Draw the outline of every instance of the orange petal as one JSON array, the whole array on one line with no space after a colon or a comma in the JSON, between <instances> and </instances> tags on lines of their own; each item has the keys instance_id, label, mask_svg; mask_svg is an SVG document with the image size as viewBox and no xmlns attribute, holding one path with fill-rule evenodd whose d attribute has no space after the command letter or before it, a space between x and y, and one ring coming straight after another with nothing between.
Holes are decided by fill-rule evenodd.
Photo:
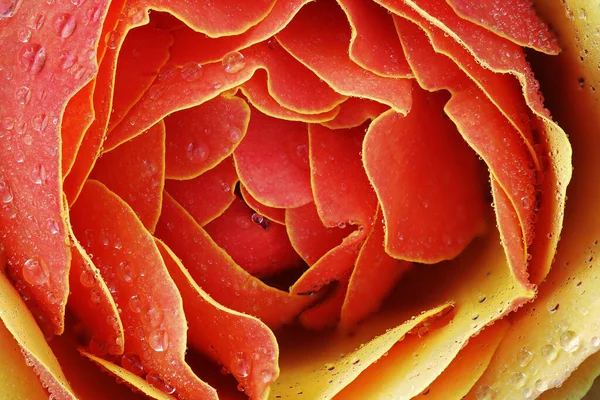
<instances>
[{"instance_id":1,"label":"orange petal","mask_svg":"<svg viewBox=\"0 0 600 400\"><path fill-rule=\"evenodd\" d=\"M190 180L165 180L165 189L178 203L182 205L191 216L195 219L197 223L203 226L210 222L222 214L231 204L235 198L235 194L234 189L238 179L232 156L221 162L213 168L199 176Z\"/></svg>"},{"instance_id":2,"label":"orange petal","mask_svg":"<svg viewBox=\"0 0 600 400\"><path fill-rule=\"evenodd\" d=\"M384 113L371 124L363 145L363 157L367 173L377 193L386 223L385 250L394 257L418 262L433 263L457 256L483 228L485 204L485 187L479 163L474 153L461 138L451 121L445 118L441 108L446 97L442 95L427 95L421 90L415 90L413 109L405 118L391 111ZM394 174L389 174L390 163L393 163Z\"/></svg>"},{"instance_id":3,"label":"orange petal","mask_svg":"<svg viewBox=\"0 0 600 400\"><path fill-rule=\"evenodd\" d=\"M345 131L333 131L320 125L310 124L309 129L309 152L310 156L312 189L317 210L325 226L332 227L347 223L362 226L371 225L377 206L377 198L363 167L362 158L362 146L367 126L361 126Z\"/></svg>"},{"instance_id":4,"label":"orange petal","mask_svg":"<svg viewBox=\"0 0 600 400\"><path fill-rule=\"evenodd\" d=\"M161 68L169 58L169 48L173 42L173 36L168 32L156 28L153 23L133 30L126 37L119 52L114 83L114 91L112 109L108 126L108 133L117 125L151 85ZM194 74L194 65L188 65L185 71L190 74ZM135 124L136 120L128 120L128 124Z\"/></svg>"},{"instance_id":5,"label":"orange petal","mask_svg":"<svg viewBox=\"0 0 600 400\"><path fill-rule=\"evenodd\" d=\"M263 398L268 391L268 387L278 377L279 369L277 362L279 350L275 337L268 327L257 319L228 309L216 302L196 284L191 276L172 251L157 239L157 243L170 274L180 290L189 326L188 336L191 346L222 365L243 385L244 393L253 398ZM227 331L229 335L219 335Z\"/></svg>"},{"instance_id":6,"label":"orange petal","mask_svg":"<svg viewBox=\"0 0 600 400\"><path fill-rule=\"evenodd\" d=\"M497 0L487 1L465 0L446 0L452 7L458 15L499 35L512 41L521 46L529 47L548 54L558 54L560 49L556 40L549 30L548 25L538 16L531 2L524 0Z\"/></svg>"},{"instance_id":7,"label":"orange petal","mask_svg":"<svg viewBox=\"0 0 600 400\"><path fill-rule=\"evenodd\" d=\"M240 185L240 191L245 202L245 203L255 211L263 216L267 217L270 220L281 224L285 224L285 209L269 207L261 203L252 196L243 185Z\"/></svg>"},{"instance_id":8,"label":"orange petal","mask_svg":"<svg viewBox=\"0 0 600 400\"><path fill-rule=\"evenodd\" d=\"M165 163L165 124L161 121L144 133L110 152L106 153L99 159L90 176L93 179L100 181L121 198L126 201L149 231L153 232L159 217L164 183Z\"/></svg>"},{"instance_id":9,"label":"orange petal","mask_svg":"<svg viewBox=\"0 0 600 400\"><path fill-rule=\"evenodd\" d=\"M273 329L291 321L304 309L317 299L313 296L295 296L268 286L239 267L208 235L192 218L192 217L165 192L161 217L157 226L156 236L165 242L181 259L198 285L217 301L227 307L256 317Z\"/></svg>"},{"instance_id":10,"label":"orange petal","mask_svg":"<svg viewBox=\"0 0 600 400\"><path fill-rule=\"evenodd\" d=\"M94 256L94 261L112 292L116 303L121 311L121 316L125 330L125 356L132 354L139 360L147 374L145 379L156 386L168 385L170 392L176 391L187 398L217 398L213 389L194 375L184 360L187 326L180 296L174 283L170 278L159 251L150 235L128 205L98 181L88 180L83 189L79 199L70 212L76 236L87 239L84 244L86 251Z\"/></svg>"},{"instance_id":11,"label":"orange petal","mask_svg":"<svg viewBox=\"0 0 600 400\"><path fill-rule=\"evenodd\" d=\"M195 107L175 113L165 119L167 133L166 142L166 176L171 179L189 179L194 178L214 167L226 158L230 156L246 135L250 118L250 109L243 99L222 95Z\"/></svg>"},{"instance_id":12,"label":"orange petal","mask_svg":"<svg viewBox=\"0 0 600 400\"><path fill-rule=\"evenodd\" d=\"M385 236L381 216L377 216L371 232L362 246L349 282L348 289L344 299L341 313L340 326L344 331L349 329L378 309L383 301L390 293L402 276L412 266L410 262L394 259L385 252L384 243Z\"/></svg>"},{"instance_id":13,"label":"orange petal","mask_svg":"<svg viewBox=\"0 0 600 400\"><path fill-rule=\"evenodd\" d=\"M264 277L271 276L290 269L296 268L302 265L302 261L290 243L285 226L278 224L272 224L266 217L256 214L251 208L247 206L241 198L237 198L224 213L208 224L204 228L217 245L221 248L241 267L246 271L256 277Z\"/></svg>"},{"instance_id":14,"label":"orange petal","mask_svg":"<svg viewBox=\"0 0 600 400\"><path fill-rule=\"evenodd\" d=\"M406 113L412 104L410 95L412 83L407 79L390 79L379 76L358 66L348 56L348 45L350 41L350 30L348 26L348 21L342 10L332 1L319 1L305 6L283 31L276 35L277 39L287 51L313 71L339 93L344 95L362 97L375 100L392 107L399 112Z\"/></svg>"},{"instance_id":15,"label":"orange petal","mask_svg":"<svg viewBox=\"0 0 600 400\"><path fill-rule=\"evenodd\" d=\"M69 99L88 82L97 70L96 60L86 57L65 69L62 53L68 58L94 50L91 46L99 40L101 26L109 1L103 0L93 5L95 20L87 24L82 22L77 27L77 32L66 41L64 37L70 34L68 27L55 33L55 21L44 22L44 15L49 19L62 17L85 21L88 7L78 7L72 3L50 4L42 1L4 2L4 7L13 4L17 7L8 13L13 15L0 21L0 31L3 38L0 65L3 82L0 86L0 119L4 133L2 144L3 157L0 161L2 206L0 210L0 232L9 262L9 273L14 283L24 295L45 329L60 333L63 329L63 318L68 292L68 274L70 254L65 244L67 235L61 215L63 208L61 181L60 136L60 119ZM31 33L26 44L17 40L17 32ZM33 32L27 26L34 26Z\"/></svg>"},{"instance_id":16,"label":"orange petal","mask_svg":"<svg viewBox=\"0 0 600 400\"><path fill-rule=\"evenodd\" d=\"M283 208L303 206L312 200L308 155L308 135L306 125L301 123L281 120L269 117L253 109L246 136L234 153L234 158L240 181L252 196L262 203L271 207Z\"/></svg>"},{"instance_id":17,"label":"orange petal","mask_svg":"<svg viewBox=\"0 0 600 400\"><path fill-rule=\"evenodd\" d=\"M353 0L337 0L339 4L345 13L352 29L352 36L349 49L349 55L352 60L365 69L381 76L396 77L409 77L413 74L406 60L401 46L396 34L392 18L383 8L371 1Z\"/></svg>"},{"instance_id":18,"label":"orange petal","mask_svg":"<svg viewBox=\"0 0 600 400\"><path fill-rule=\"evenodd\" d=\"M92 99L96 81L94 78L82 88L70 99L65 108L61 126L62 154L62 176L64 177L68 174L72 167L85 133L92 123L95 115L93 107L93 103Z\"/></svg>"},{"instance_id":19,"label":"orange petal","mask_svg":"<svg viewBox=\"0 0 600 400\"><path fill-rule=\"evenodd\" d=\"M324 126L330 129L337 129L352 128L361 125L366 121L374 118L389 109L389 107L375 101L353 97L351 97L340 105L340 111L333 120L320 123Z\"/></svg>"}]
</instances>

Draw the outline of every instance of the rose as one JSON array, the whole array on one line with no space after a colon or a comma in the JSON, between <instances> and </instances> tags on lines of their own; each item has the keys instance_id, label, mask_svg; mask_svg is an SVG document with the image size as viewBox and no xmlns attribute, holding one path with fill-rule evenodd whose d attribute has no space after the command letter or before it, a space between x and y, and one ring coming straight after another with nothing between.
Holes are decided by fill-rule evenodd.
<instances>
[{"instance_id":1,"label":"rose","mask_svg":"<svg viewBox=\"0 0 600 400\"><path fill-rule=\"evenodd\" d=\"M536 88L518 47L458 19L444 4L384 2L398 15L395 20L404 51L395 40L391 17L367 3L340 1L358 33L347 61L347 23L337 5L293 3L249 5L247 9L204 9L205 18L179 4L169 9L197 29L215 36L239 33L229 38L207 39L166 15L153 15L149 25L127 32L133 26L147 23L144 5L116 4L88 4L80 0L67 4L3 4L6 54L17 54L2 66L10 83L2 89L9 111L3 118L7 158L2 163L3 226L10 278L44 329L61 333L70 251L72 255L69 310L80 323L66 330L89 347L81 353L152 396L161 396L155 389L189 398L212 397L215 391L194 376L183 361L185 322L190 325L190 346L227 368L251 397L261 397L277 376L278 346L266 324L275 329L299 314L303 326L318 328L336 323L354 335L332 336L320 354L306 357L306 340L278 331L282 372L272 389L272 396L330 397L345 387L344 396L379 393L395 396L434 395L453 381L456 394L471 391L477 398L534 396L556 385L597 346L590 327L563 316L571 306L593 316L591 299L570 305L568 290L552 288L567 279L558 271L542 284L537 301L514 313L512 329L503 318L466 344L473 334L534 297L533 284L541 282L547 273L562 224L563 195L570 176L569 147L559 128L548 120L534 89L526 93L533 112L522 107L516 82L477 66L470 55L450 39L463 40L472 53L490 69L523 73L525 89ZM70 388L40 335L9 286L5 286L6 309L19 309L3 320L51 392L58 398L95 391L66 352L72 345L65 335L50 342L74 388ZM509 265L492 229L483 230L484 210L478 164L442 112L442 108L490 168L495 207ZM520 15L520 20L494 27L513 40L553 53L556 49L542 25L529 34L518 23L538 21L525 9L499 15ZM294 285L291 295L273 289L249 275L270 276L298 263L286 234L310 268ZM451 2L458 12L486 26L489 14L457 0ZM415 88L411 98L409 81L397 77L411 71L426 90L450 89L452 100ZM245 203L231 193L236 179L228 154L233 152ZM62 209L59 161L66 177L63 183L74 233ZM398 280L398 289L381 312L355 326L377 308ZM336 136L332 129L361 124L375 117L363 139L363 126ZM537 320L544 322L540 341L525 328ZM164 240L191 271L193 280L166 245L153 241L151 233ZM458 256L450 265L412 266L409 262L433 263ZM392 112L364 99L344 100L349 95L374 99L393 108ZM200 128L217 132L218 139L189 134ZM580 254L582 239L576 238L566 255ZM281 120L312 122L308 144L301 124ZM396 175L390 177L386 163L398 156ZM169 178L161 210L162 172ZM218 379L201 376L220 390L228 390ZM62 135L62 159L57 156L59 121ZM163 115L189 107L164 119L168 137L165 151ZM270 93L265 90L265 74L256 68L269 70ZM101 385L113 398L122 389ZM533 115L533 135L522 112ZM219 11L240 13L239 18L226 19ZM282 227L281 208L286 208L287 233ZM111 117L112 75L117 68ZM463 68L486 92L464 77ZM428 45L428 34L436 50L449 56L437 55ZM278 276L271 285L283 285L286 277ZM62 243L67 236L73 239L71 250ZM253 109L232 89L238 87ZM309 149L312 171L305 170ZM286 139L272 133L286 129ZM382 25L364 24L373 17ZM574 289L585 294L583 281ZM184 205L197 224L176 203ZM411 132L420 127L419 141ZM101 64L95 74L94 56ZM400 183L409 195L396 190Z\"/></svg>"}]
</instances>

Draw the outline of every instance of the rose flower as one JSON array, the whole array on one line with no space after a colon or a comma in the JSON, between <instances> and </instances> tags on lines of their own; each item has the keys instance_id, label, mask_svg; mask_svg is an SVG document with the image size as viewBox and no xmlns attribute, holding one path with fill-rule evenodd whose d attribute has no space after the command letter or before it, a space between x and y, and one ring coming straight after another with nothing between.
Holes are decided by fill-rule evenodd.
<instances>
[{"instance_id":1,"label":"rose flower","mask_svg":"<svg viewBox=\"0 0 600 400\"><path fill-rule=\"evenodd\" d=\"M595 203L599 181L597 100L600 8L587 1L467 0L0 0L0 225L3 273L0 277L0 313L3 354L0 383L1 398L104 399L302 399L582 399L600 372L599 291L595 251L600 235Z\"/></svg>"}]
</instances>

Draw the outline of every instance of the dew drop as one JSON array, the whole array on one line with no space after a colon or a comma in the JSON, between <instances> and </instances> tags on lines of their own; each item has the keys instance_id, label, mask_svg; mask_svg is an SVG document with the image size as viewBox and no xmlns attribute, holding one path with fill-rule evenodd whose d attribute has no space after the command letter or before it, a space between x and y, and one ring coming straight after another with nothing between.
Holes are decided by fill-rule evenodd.
<instances>
[{"instance_id":1,"label":"dew drop","mask_svg":"<svg viewBox=\"0 0 600 400\"><path fill-rule=\"evenodd\" d=\"M337 225L339 229L343 229L346 228L346 223L343 221L342 221L337 224L339 225Z\"/></svg>"},{"instance_id":2,"label":"dew drop","mask_svg":"<svg viewBox=\"0 0 600 400\"><path fill-rule=\"evenodd\" d=\"M76 6L80 6L85 3L86 0L71 0L71 3Z\"/></svg>"},{"instance_id":3,"label":"dew drop","mask_svg":"<svg viewBox=\"0 0 600 400\"><path fill-rule=\"evenodd\" d=\"M540 379L539 379L535 381L535 387L538 391L542 392L547 390L548 388L548 384L544 381Z\"/></svg>"},{"instance_id":4,"label":"dew drop","mask_svg":"<svg viewBox=\"0 0 600 400\"><path fill-rule=\"evenodd\" d=\"M4 180L0 179L0 200L5 204L12 202L14 197L10 185L6 182Z\"/></svg>"},{"instance_id":5,"label":"dew drop","mask_svg":"<svg viewBox=\"0 0 600 400\"><path fill-rule=\"evenodd\" d=\"M194 62L188 62L181 67L180 72L181 76L185 81L190 82L194 82L198 80L202 77L203 73L201 64Z\"/></svg>"},{"instance_id":6,"label":"dew drop","mask_svg":"<svg viewBox=\"0 0 600 400\"><path fill-rule=\"evenodd\" d=\"M494 400L495 398L495 392L493 388L491 386L487 385L482 385L477 388L476 393L476 399L479 400Z\"/></svg>"},{"instance_id":7,"label":"dew drop","mask_svg":"<svg viewBox=\"0 0 600 400\"><path fill-rule=\"evenodd\" d=\"M136 313L140 313L141 311L141 305L139 297L136 295L132 295L129 300L128 305L129 309L133 312Z\"/></svg>"},{"instance_id":8,"label":"dew drop","mask_svg":"<svg viewBox=\"0 0 600 400\"><path fill-rule=\"evenodd\" d=\"M139 23L143 20L144 16L144 10L140 9L134 7L129 10L128 14L131 24L135 25Z\"/></svg>"},{"instance_id":9,"label":"dew drop","mask_svg":"<svg viewBox=\"0 0 600 400\"><path fill-rule=\"evenodd\" d=\"M151 348L157 352L161 352L166 351L169 345L168 339L168 335L166 331L162 329L159 329L151 332L148 338L148 342Z\"/></svg>"},{"instance_id":10,"label":"dew drop","mask_svg":"<svg viewBox=\"0 0 600 400\"><path fill-rule=\"evenodd\" d=\"M40 132L46 129L48 122L48 118L46 114L42 113L38 113L33 117L32 124L33 129L39 132Z\"/></svg>"},{"instance_id":11,"label":"dew drop","mask_svg":"<svg viewBox=\"0 0 600 400\"><path fill-rule=\"evenodd\" d=\"M23 28L18 31L17 36L19 41L25 43L29 42L30 38L31 40L32 33L30 29L26 28Z\"/></svg>"},{"instance_id":12,"label":"dew drop","mask_svg":"<svg viewBox=\"0 0 600 400\"><path fill-rule=\"evenodd\" d=\"M579 348L580 344L580 339L578 335L573 331L568 330L562 333L559 340L561 348L562 348L566 351L571 353L575 351Z\"/></svg>"},{"instance_id":13,"label":"dew drop","mask_svg":"<svg viewBox=\"0 0 600 400\"><path fill-rule=\"evenodd\" d=\"M73 15L66 13L60 13L55 16L53 23L53 28L55 33L62 38L66 38L70 37L73 33L76 27L77 23L76 19Z\"/></svg>"},{"instance_id":14,"label":"dew drop","mask_svg":"<svg viewBox=\"0 0 600 400\"><path fill-rule=\"evenodd\" d=\"M48 281L50 273L48 268L44 261L39 259L32 259L27 260L24 264L22 272L23 272L23 277L25 281L32 285L43 285Z\"/></svg>"},{"instance_id":15,"label":"dew drop","mask_svg":"<svg viewBox=\"0 0 600 400\"><path fill-rule=\"evenodd\" d=\"M253 213L251 216L251 220L262 228L266 230L269 228L270 224L270 220L262 215L258 213Z\"/></svg>"},{"instance_id":16,"label":"dew drop","mask_svg":"<svg viewBox=\"0 0 600 400\"><path fill-rule=\"evenodd\" d=\"M210 151L209 150L208 146L202 143L194 142L188 144L187 149L187 156L190 161L199 163L205 161L208 157Z\"/></svg>"},{"instance_id":17,"label":"dew drop","mask_svg":"<svg viewBox=\"0 0 600 400\"><path fill-rule=\"evenodd\" d=\"M118 275L120 279L127 283L131 283L132 282L135 275L132 267L129 262L125 261L121 261L119 265L118 270Z\"/></svg>"},{"instance_id":18,"label":"dew drop","mask_svg":"<svg viewBox=\"0 0 600 400\"><path fill-rule=\"evenodd\" d=\"M116 31L112 31L108 33L107 33L105 37L105 42L107 46L107 48L111 50L115 50L118 46L119 42L119 37L117 32Z\"/></svg>"},{"instance_id":19,"label":"dew drop","mask_svg":"<svg viewBox=\"0 0 600 400\"><path fill-rule=\"evenodd\" d=\"M122 367L131 372L137 375L142 375L144 371L144 368L138 355L133 353L125 353L121 359L121 363Z\"/></svg>"},{"instance_id":20,"label":"dew drop","mask_svg":"<svg viewBox=\"0 0 600 400\"><path fill-rule=\"evenodd\" d=\"M51 218L50 217L47 221L47 225L49 230L52 235L54 235L58 233L60 229L59 225L57 221Z\"/></svg>"},{"instance_id":21,"label":"dew drop","mask_svg":"<svg viewBox=\"0 0 600 400\"><path fill-rule=\"evenodd\" d=\"M268 383L272 382L273 378L273 373L269 370L262 370L259 375L262 382L264 383Z\"/></svg>"},{"instance_id":22,"label":"dew drop","mask_svg":"<svg viewBox=\"0 0 600 400\"><path fill-rule=\"evenodd\" d=\"M143 311L142 315L142 320L147 327L155 328L159 326L162 322L164 317L164 312L160 307L156 307L151 304L148 308Z\"/></svg>"},{"instance_id":23,"label":"dew drop","mask_svg":"<svg viewBox=\"0 0 600 400\"><path fill-rule=\"evenodd\" d=\"M17 88L15 92L15 98L18 102L20 104L24 105L28 104L31 98L31 93L30 89L26 86L22 86L18 88Z\"/></svg>"},{"instance_id":24,"label":"dew drop","mask_svg":"<svg viewBox=\"0 0 600 400\"><path fill-rule=\"evenodd\" d=\"M526 349L522 349L517 356L517 360L518 362L521 367L526 367L531 361L533 357L532 353Z\"/></svg>"},{"instance_id":25,"label":"dew drop","mask_svg":"<svg viewBox=\"0 0 600 400\"><path fill-rule=\"evenodd\" d=\"M3 121L3 125L4 129L8 130L12 130L14 126L14 119L10 117L5 117Z\"/></svg>"},{"instance_id":26,"label":"dew drop","mask_svg":"<svg viewBox=\"0 0 600 400\"><path fill-rule=\"evenodd\" d=\"M223 57L222 64L225 72L233 74L238 72L242 70L245 66L245 62L244 57L239 51L233 51L228 53Z\"/></svg>"},{"instance_id":27,"label":"dew drop","mask_svg":"<svg viewBox=\"0 0 600 400\"><path fill-rule=\"evenodd\" d=\"M58 59L59 65L60 65L62 69L68 69L72 67L76 62L77 60L77 56L72 52L68 51L64 51L59 55Z\"/></svg>"},{"instance_id":28,"label":"dew drop","mask_svg":"<svg viewBox=\"0 0 600 400\"><path fill-rule=\"evenodd\" d=\"M94 273L89 270L85 269L81 272L80 277L80 281L83 286L89 288L95 286L96 282L96 278Z\"/></svg>"},{"instance_id":29,"label":"dew drop","mask_svg":"<svg viewBox=\"0 0 600 400\"><path fill-rule=\"evenodd\" d=\"M19 58L21 62L23 70L32 74L38 74L43 68L45 64L46 60L46 51L44 47L38 44L33 43L23 46L19 54Z\"/></svg>"},{"instance_id":30,"label":"dew drop","mask_svg":"<svg viewBox=\"0 0 600 400\"><path fill-rule=\"evenodd\" d=\"M37 184L41 184L47 181L47 174L44 166L40 164L39 164L34 167L34 168L31 174L31 178L34 183Z\"/></svg>"},{"instance_id":31,"label":"dew drop","mask_svg":"<svg viewBox=\"0 0 600 400\"><path fill-rule=\"evenodd\" d=\"M527 379L525 374L521 372L514 372L510 378L509 383L514 386L518 388L523 387L525 384Z\"/></svg>"},{"instance_id":32,"label":"dew drop","mask_svg":"<svg viewBox=\"0 0 600 400\"><path fill-rule=\"evenodd\" d=\"M227 139L232 143L238 143L242 136L242 132L239 128L235 127L230 127L227 132Z\"/></svg>"},{"instance_id":33,"label":"dew drop","mask_svg":"<svg viewBox=\"0 0 600 400\"><path fill-rule=\"evenodd\" d=\"M175 393L175 388L167 384L155 373L149 373L146 377L146 381L153 386L165 393L169 395L171 395Z\"/></svg>"},{"instance_id":34,"label":"dew drop","mask_svg":"<svg viewBox=\"0 0 600 400\"><path fill-rule=\"evenodd\" d=\"M90 300L92 304L92 305L96 306L100 305L102 298L101 294L96 290L91 290L90 296Z\"/></svg>"},{"instance_id":35,"label":"dew drop","mask_svg":"<svg viewBox=\"0 0 600 400\"><path fill-rule=\"evenodd\" d=\"M246 378L249 374L249 366L245 356L243 352L237 352L231 364L230 369L231 373L235 376L239 378Z\"/></svg>"},{"instance_id":36,"label":"dew drop","mask_svg":"<svg viewBox=\"0 0 600 400\"><path fill-rule=\"evenodd\" d=\"M42 28L44 24L45 20L45 16L43 14L39 14L31 17L28 24L29 27L35 30L38 30Z\"/></svg>"},{"instance_id":37,"label":"dew drop","mask_svg":"<svg viewBox=\"0 0 600 400\"><path fill-rule=\"evenodd\" d=\"M0 20L7 18L10 18L14 16L20 7L23 0L13 0L11 1L4 1L0 3Z\"/></svg>"}]
</instances>

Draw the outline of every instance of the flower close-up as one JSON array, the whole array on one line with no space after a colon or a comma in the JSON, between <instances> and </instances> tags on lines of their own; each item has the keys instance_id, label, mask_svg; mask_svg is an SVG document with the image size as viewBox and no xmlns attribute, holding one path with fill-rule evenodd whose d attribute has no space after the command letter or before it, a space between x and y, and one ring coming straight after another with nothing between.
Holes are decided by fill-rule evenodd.
<instances>
[{"instance_id":1,"label":"flower close-up","mask_svg":"<svg viewBox=\"0 0 600 400\"><path fill-rule=\"evenodd\" d=\"M598 248L600 233L600 49L600 7L592 0L77 0L0 0L0 297L0 399L179 399L438 400L600 399L600 295Z\"/></svg>"}]
</instances>

